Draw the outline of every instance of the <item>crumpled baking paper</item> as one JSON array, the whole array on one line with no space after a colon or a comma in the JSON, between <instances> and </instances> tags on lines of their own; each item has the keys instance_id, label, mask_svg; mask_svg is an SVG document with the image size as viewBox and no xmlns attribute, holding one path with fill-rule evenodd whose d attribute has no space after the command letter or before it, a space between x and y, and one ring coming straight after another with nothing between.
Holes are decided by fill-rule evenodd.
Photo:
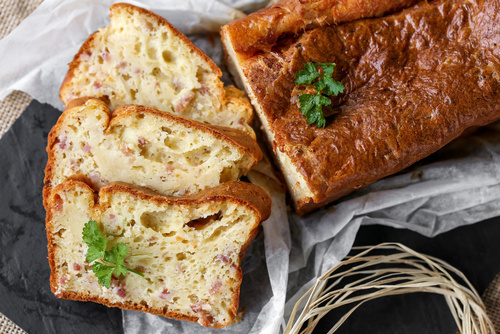
<instances>
[{"instance_id":1,"label":"crumpled baking paper","mask_svg":"<svg viewBox=\"0 0 500 334\"><path fill-rule=\"evenodd\" d=\"M461 138L435 154L405 171L377 182L350 195L333 205L303 217L298 216L287 209L283 188L272 172L268 161L261 162L249 176L250 180L266 189L273 198L272 217L262 224L262 231L249 249L243 263L244 275L240 303L245 309L241 322L219 331L235 333L277 333L285 322L298 298L313 285L317 277L336 264L349 252L360 224L379 224L409 229L430 237L462 225L474 223L500 214L500 125L493 124L468 137ZM0 41L0 100L14 89L23 90L39 101L48 103L62 110L62 104L58 98L58 89L67 70L67 65L90 33L109 24L108 9L114 1L83 0L45 0L38 9L8 36ZM220 26L266 5L268 0L217 0L161 1L146 0L129 2L153 11L166 18L190 38L224 69L220 38L211 43L206 35L217 33ZM183 322L133 311L123 311L125 333L207 333L211 331L193 323ZM223 81L230 83L230 76L224 71Z\"/></svg>"}]
</instances>

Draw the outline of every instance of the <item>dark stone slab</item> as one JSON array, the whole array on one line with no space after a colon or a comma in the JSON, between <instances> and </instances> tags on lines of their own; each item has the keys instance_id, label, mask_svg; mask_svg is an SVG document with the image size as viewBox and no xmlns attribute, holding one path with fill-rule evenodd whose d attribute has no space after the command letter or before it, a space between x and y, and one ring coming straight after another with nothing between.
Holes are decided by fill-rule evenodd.
<instances>
[{"instance_id":1,"label":"dark stone slab","mask_svg":"<svg viewBox=\"0 0 500 334\"><path fill-rule=\"evenodd\" d=\"M42 202L42 193L44 170L47 158L45 150L48 133L60 115L60 111L34 100L0 141L0 312L9 318L29 333L122 333L121 310L105 307L97 304L63 300L55 297L50 290L49 280L50 270L47 258L47 240L45 232L45 212Z\"/></svg>"}]
</instances>

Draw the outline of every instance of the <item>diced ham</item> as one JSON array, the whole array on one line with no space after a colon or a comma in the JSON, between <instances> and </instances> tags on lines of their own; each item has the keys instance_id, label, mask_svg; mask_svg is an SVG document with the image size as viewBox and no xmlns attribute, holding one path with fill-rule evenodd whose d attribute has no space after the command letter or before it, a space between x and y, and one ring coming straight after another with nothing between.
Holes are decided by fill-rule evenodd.
<instances>
[{"instance_id":1,"label":"diced ham","mask_svg":"<svg viewBox=\"0 0 500 334\"><path fill-rule=\"evenodd\" d=\"M67 137L63 135L61 135L58 137L59 143L59 148L63 150L67 147Z\"/></svg>"},{"instance_id":2,"label":"diced ham","mask_svg":"<svg viewBox=\"0 0 500 334\"><path fill-rule=\"evenodd\" d=\"M220 255L217 255L216 260L221 262L225 264L228 264L230 262L230 258L222 254L218 254Z\"/></svg>"},{"instance_id":3,"label":"diced ham","mask_svg":"<svg viewBox=\"0 0 500 334\"><path fill-rule=\"evenodd\" d=\"M177 77L174 77L173 80L173 84L176 91L179 92L181 89L182 91L183 85L182 80Z\"/></svg>"},{"instance_id":4,"label":"diced ham","mask_svg":"<svg viewBox=\"0 0 500 334\"><path fill-rule=\"evenodd\" d=\"M208 93L208 91L209 93L208 88L205 82L201 82L201 84L200 93L204 95Z\"/></svg>"},{"instance_id":5,"label":"diced ham","mask_svg":"<svg viewBox=\"0 0 500 334\"><path fill-rule=\"evenodd\" d=\"M195 97L195 93L192 91L189 92L180 98L180 99L176 104L174 108L176 112L182 112L189 104L193 99Z\"/></svg>"},{"instance_id":6,"label":"diced ham","mask_svg":"<svg viewBox=\"0 0 500 334\"><path fill-rule=\"evenodd\" d=\"M57 211L61 211L63 208L63 202L62 198L58 195L57 195L55 196L54 197L54 210Z\"/></svg>"},{"instance_id":7,"label":"diced ham","mask_svg":"<svg viewBox=\"0 0 500 334\"><path fill-rule=\"evenodd\" d=\"M126 143L122 142L119 147L120 151L126 156L130 156L134 154L133 150L128 147Z\"/></svg>"},{"instance_id":8,"label":"diced ham","mask_svg":"<svg viewBox=\"0 0 500 334\"><path fill-rule=\"evenodd\" d=\"M92 54L88 49L86 52L80 54L79 58L81 59L79 60L85 61L89 60Z\"/></svg>"},{"instance_id":9,"label":"diced ham","mask_svg":"<svg viewBox=\"0 0 500 334\"><path fill-rule=\"evenodd\" d=\"M202 325L206 327L208 327L212 325L214 319L213 318L208 311L203 309L204 305L203 301L198 301L197 303L190 305L190 307L194 313L200 313L198 322Z\"/></svg>"},{"instance_id":10,"label":"diced ham","mask_svg":"<svg viewBox=\"0 0 500 334\"><path fill-rule=\"evenodd\" d=\"M111 61L112 57L110 53L106 52L103 52L101 56L104 61Z\"/></svg>"},{"instance_id":11,"label":"diced ham","mask_svg":"<svg viewBox=\"0 0 500 334\"><path fill-rule=\"evenodd\" d=\"M93 87L97 89L99 89L103 86L98 82L96 81L95 83L94 81Z\"/></svg>"},{"instance_id":12,"label":"diced ham","mask_svg":"<svg viewBox=\"0 0 500 334\"><path fill-rule=\"evenodd\" d=\"M87 142L82 149L84 153L88 154L91 151L91 147Z\"/></svg>"},{"instance_id":13,"label":"diced ham","mask_svg":"<svg viewBox=\"0 0 500 334\"><path fill-rule=\"evenodd\" d=\"M138 142L140 146L145 146L147 144L147 140L144 137L140 136L138 138Z\"/></svg>"},{"instance_id":14,"label":"diced ham","mask_svg":"<svg viewBox=\"0 0 500 334\"><path fill-rule=\"evenodd\" d=\"M116 293L119 297L124 298L126 296L126 292L124 288L119 288Z\"/></svg>"},{"instance_id":15,"label":"diced ham","mask_svg":"<svg viewBox=\"0 0 500 334\"><path fill-rule=\"evenodd\" d=\"M76 271L80 271L81 270L81 266L77 263L74 263L73 265L73 269Z\"/></svg>"},{"instance_id":16,"label":"diced ham","mask_svg":"<svg viewBox=\"0 0 500 334\"><path fill-rule=\"evenodd\" d=\"M169 298L171 294L169 290L168 289L164 289L160 294L159 297L160 299L165 300Z\"/></svg>"},{"instance_id":17,"label":"diced ham","mask_svg":"<svg viewBox=\"0 0 500 334\"><path fill-rule=\"evenodd\" d=\"M127 67L128 65L129 64L125 61L121 61L117 63L116 66L118 68L122 69Z\"/></svg>"},{"instance_id":18,"label":"diced ham","mask_svg":"<svg viewBox=\"0 0 500 334\"><path fill-rule=\"evenodd\" d=\"M115 276L112 276L111 279L110 286L111 288L118 287L122 284L121 283Z\"/></svg>"},{"instance_id":19,"label":"diced ham","mask_svg":"<svg viewBox=\"0 0 500 334\"><path fill-rule=\"evenodd\" d=\"M230 267L230 273L231 275L235 275L237 271L237 268L235 264L233 263Z\"/></svg>"},{"instance_id":20,"label":"diced ham","mask_svg":"<svg viewBox=\"0 0 500 334\"><path fill-rule=\"evenodd\" d=\"M77 172L78 170L78 166L79 168L77 161L74 159L70 159L70 167L73 172Z\"/></svg>"},{"instance_id":21,"label":"diced ham","mask_svg":"<svg viewBox=\"0 0 500 334\"><path fill-rule=\"evenodd\" d=\"M111 278L110 287L112 288L116 287L123 288L125 286L125 282L124 282L120 280L115 276L113 275Z\"/></svg>"},{"instance_id":22,"label":"diced ham","mask_svg":"<svg viewBox=\"0 0 500 334\"><path fill-rule=\"evenodd\" d=\"M222 285L222 281L218 279L218 280L215 281L209 290L209 294L211 294L212 295L217 293L220 289Z\"/></svg>"},{"instance_id":23,"label":"diced ham","mask_svg":"<svg viewBox=\"0 0 500 334\"><path fill-rule=\"evenodd\" d=\"M116 290L116 294L122 298L124 298L126 295L127 294L125 288L125 282L121 281L114 276L112 276L110 284L110 288L117 288Z\"/></svg>"},{"instance_id":24,"label":"diced ham","mask_svg":"<svg viewBox=\"0 0 500 334\"><path fill-rule=\"evenodd\" d=\"M172 165L167 164L166 166L165 164L165 170L169 173L173 172L174 168Z\"/></svg>"},{"instance_id":25,"label":"diced ham","mask_svg":"<svg viewBox=\"0 0 500 334\"><path fill-rule=\"evenodd\" d=\"M202 301L198 301L197 303L193 304L190 306L193 312L197 313L201 311L202 311L203 303Z\"/></svg>"},{"instance_id":26,"label":"diced ham","mask_svg":"<svg viewBox=\"0 0 500 334\"><path fill-rule=\"evenodd\" d=\"M68 276L65 275L61 276L59 281L61 285L64 285L67 281L67 277Z\"/></svg>"}]
</instances>

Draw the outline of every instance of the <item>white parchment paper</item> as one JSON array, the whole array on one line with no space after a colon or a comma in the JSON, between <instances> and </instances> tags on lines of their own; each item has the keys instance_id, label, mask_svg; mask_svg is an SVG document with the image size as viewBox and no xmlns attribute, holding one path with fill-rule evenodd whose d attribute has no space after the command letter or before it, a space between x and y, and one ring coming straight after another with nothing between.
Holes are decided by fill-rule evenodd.
<instances>
[{"instance_id":1,"label":"white parchment paper","mask_svg":"<svg viewBox=\"0 0 500 334\"><path fill-rule=\"evenodd\" d=\"M244 276L239 304L246 309L241 322L218 331L234 333L278 333L296 301L314 282L319 275L339 262L350 250L359 226L363 224L379 224L409 229L430 237L462 225L474 223L500 214L500 125L494 124L469 137L462 138L407 171L377 182L352 194L335 205L303 217L293 214L286 207L284 190L272 173L269 163L265 161L249 174L249 179L267 190L273 198L272 218L263 223L261 232L249 249L243 263ZM67 70L67 65L89 34L109 24L108 9L114 0L45 0L39 8L8 36L0 41L0 100L14 89L23 90L36 99L62 109L62 103L58 100L59 88ZM215 39L215 45L207 40L207 34L218 33L220 26L266 5L269 0L161 0L128 1L153 11L169 20L199 46L224 70L220 40ZM133 311L123 311L125 333L208 333L212 331L196 324L178 321ZM224 72L223 81L230 83L230 77Z\"/></svg>"}]
</instances>

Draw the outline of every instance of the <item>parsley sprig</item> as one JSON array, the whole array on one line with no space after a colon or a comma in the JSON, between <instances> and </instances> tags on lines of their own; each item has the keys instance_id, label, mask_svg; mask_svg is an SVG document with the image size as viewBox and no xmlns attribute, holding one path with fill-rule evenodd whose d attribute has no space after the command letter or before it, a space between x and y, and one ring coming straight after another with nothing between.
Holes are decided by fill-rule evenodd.
<instances>
[{"instance_id":1,"label":"parsley sprig","mask_svg":"<svg viewBox=\"0 0 500 334\"><path fill-rule=\"evenodd\" d=\"M110 250L106 250L108 240L102 236L96 221L88 221L83 228L83 240L88 246L86 257L87 261L92 264L92 269L97 278L99 283L107 288L110 288L112 274L116 271L116 275L125 275L127 271L143 276L143 274L127 267L123 265L124 258L127 254L127 246L123 243L119 243L111 248ZM97 261L95 261L101 257L105 262L115 265L110 265Z\"/></svg>"},{"instance_id":2,"label":"parsley sprig","mask_svg":"<svg viewBox=\"0 0 500 334\"><path fill-rule=\"evenodd\" d=\"M299 109L307 118L307 122L311 124L315 122L318 127L325 127L326 123L323 111L323 106L327 106L331 104L331 100L326 96L334 95L336 96L344 91L344 87L342 83L335 81L332 77L334 71L335 65L334 63L318 63L308 62L303 70L299 71L296 75L296 79L295 84L297 85L313 83L317 93L315 94L303 94L299 96ZM318 66L322 68L324 74L320 74L317 69Z\"/></svg>"}]
</instances>

